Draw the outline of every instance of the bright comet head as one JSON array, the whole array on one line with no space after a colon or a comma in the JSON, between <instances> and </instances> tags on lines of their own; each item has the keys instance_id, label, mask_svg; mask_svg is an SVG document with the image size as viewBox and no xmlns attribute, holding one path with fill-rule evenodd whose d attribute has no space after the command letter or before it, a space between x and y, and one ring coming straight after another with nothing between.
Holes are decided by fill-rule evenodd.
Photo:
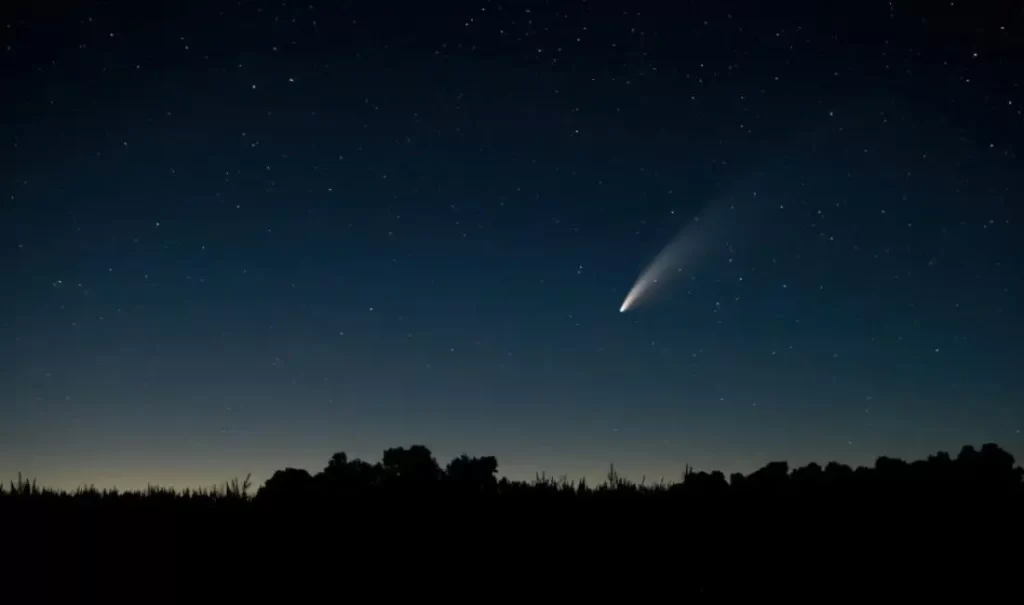
<instances>
[{"instance_id":1,"label":"bright comet head","mask_svg":"<svg viewBox=\"0 0 1024 605\"><path fill-rule=\"evenodd\" d=\"M639 280L628 293L620 307L620 313L623 313L630 309L636 301L643 288L643 283Z\"/></svg>"}]
</instances>

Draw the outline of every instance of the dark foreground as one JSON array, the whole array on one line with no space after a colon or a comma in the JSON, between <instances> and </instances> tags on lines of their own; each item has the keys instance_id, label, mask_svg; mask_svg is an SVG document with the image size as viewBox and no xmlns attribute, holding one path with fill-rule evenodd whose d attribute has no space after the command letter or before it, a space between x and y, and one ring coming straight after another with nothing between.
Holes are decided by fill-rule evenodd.
<instances>
[{"instance_id":1,"label":"dark foreground","mask_svg":"<svg viewBox=\"0 0 1024 605\"><path fill-rule=\"evenodd\" d=\"M1019 600L1022 593L1024 472L1007 452L990 443L977 450L967 445L955 458L941 453L913 463L882 457L873 468L810 465L792 470L779 461L746 476L688 471L680 483L636 484L610 473L606 482L598 486L539 478L531 483L496 480L496 459L459 457L442 469L423 446L389 449L376 465L336 454L319 474L293 469L279 471L252 495L247 480L208 490L125 492L82 490L72 493L48 491L23 480L0 491L0 520L3 530L0 576L7 579L4 597L48 601L59 598L147 600L285 598L288 602L440 597L470 601L583 598L601 594L613 599L716 599L733 596L810 598L819 601L902 598Z\"/></svg>"}]
</instances>

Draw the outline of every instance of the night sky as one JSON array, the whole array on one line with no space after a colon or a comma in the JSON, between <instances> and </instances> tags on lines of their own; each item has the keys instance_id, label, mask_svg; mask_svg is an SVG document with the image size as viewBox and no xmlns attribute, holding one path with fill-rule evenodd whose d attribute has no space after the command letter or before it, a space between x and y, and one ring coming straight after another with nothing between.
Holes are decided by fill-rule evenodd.
<instances>
[{"instance_id":1,"label":"night sky","mask_svg":"<svg viewBox=\"0 0 1024 605\"><path fill-rule=\"evenodd\" d=\"M376 462L385 447L425 443L443 464L460 453L498 456L501 476L532 479L535 472L600 479L612 462L625 477L678 480L683 467L749 472L772 460L871 463L879 455L913 458L992 440L1024 460L1023 152L1024 13L1017 2L558 2L220 2L34 2L0 13L0 267L0 480L21 472L49 486L208 485L251 472L257 483L286 465L319 471L335 450ZM643 269L685 225L696 237L657 296L622 314L618 308Z\"/></svg>"}]
</instances>

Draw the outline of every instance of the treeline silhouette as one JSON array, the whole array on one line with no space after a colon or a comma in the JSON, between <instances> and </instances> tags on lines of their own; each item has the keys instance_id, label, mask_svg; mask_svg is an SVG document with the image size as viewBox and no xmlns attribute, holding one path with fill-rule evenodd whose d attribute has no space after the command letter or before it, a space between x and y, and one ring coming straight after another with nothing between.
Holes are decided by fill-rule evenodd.
<instances>
[{"instance_id":1,"label":"treeline silhouette","mask_svg":"<svg viewBox=\"0 0 1024 605\"><path fill-rule=\"evenodd\" d=\"M886 496L908 498L1019 498L1024 496L1024 469L1016 465L1013 455L989 442L978 449L966 444L954 458L944 451L913 462L881 456L872 467L852 467L832 461L823 467L815 462L792 470L785 461L772 462L749 474L734 473L727 479L721 471L695 471L687 465L679 482L636 480L624 478L611 466L604 482L591 486L587 481L538 475L531 482L497 477L499 464L494 456L472 457L461 454L442 468L428 448L422 445L386 449L377 463L348 458L345 452L335 453L318 473L290 467L277 471L255 492L248 477L209 488L175 490L159 487L130 491L84 487L69 492L48 489L20 477L6 488L0 484L0 501L3 505L56 506L80 503L92 507L118 503L122 505L241 506L272 510L278 507L305 506L397 498L538 501L740 501L767 498L849 498Z\"/></svg>"},{"instance_id":2,"label":"treeline silhouette","mask_svg":"<svg viewBox=\"0 0 1024 605\"><path fill-rule=\"evenodd\" d=\"M295 467L278 470L255 491L248 478L205 489L119 491L112 489L51 490L21 477L0 490L0 552L13 583L5 596L30 586L32 599L55 600L69 587L75 602L131 587L141 595L223 599L264 598L272 586L286 588L289 602L297 602L296 589L343 591L351 600L407 588L420 597L429 592L480 595L497 570L527 575L530 591L556 596L559 582L549 582L556 571L596 580L598 593L636 599L627 583L602 576L613 571L625 577L669 579L674 597L804 595L827 600L836 595L875 599L901 585L919 600L925 593L954 599L954 584L964 591L959 598L1020 593L1016 572L1019 552L1024 495L1024 473L1011 454L993 444L966 446L954 457L941 452L913 463L881 456L871 468L810 464L792 470L786 462L773 462L748 475L685 470L680 482L630 481L611 469L600 484L538 476L527 482L498 477L499 462L492 456L459 456L442 467L423 445L387 449L375 464L337 453L315 474ZM906 567L927 560L929 580ZM947 570L936 553L960 553ZM853 579L850 570L867 562L871 570ZM257 579L240 587L225 580L232 577ZM779 566L800 567L794 580ZM570 581L568 599L582 590Z\"/></svg>"}]
</instances>

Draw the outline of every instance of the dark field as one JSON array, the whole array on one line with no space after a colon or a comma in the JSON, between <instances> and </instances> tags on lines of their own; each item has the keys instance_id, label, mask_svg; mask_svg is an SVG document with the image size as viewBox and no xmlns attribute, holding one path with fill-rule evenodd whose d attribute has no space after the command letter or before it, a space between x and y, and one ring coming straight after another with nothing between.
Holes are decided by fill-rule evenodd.
<instances>
[{"instance_id":1,"label":"dark field","mask_svg":"<svg viewBox=\"0 0 1024 605\"><path fill-rule=\"evenodd\" d=\"M639 590L603 574L622 574L673 587L674 594L700 597L748 594L815 595L844 578L843 595L879 595L882 590L914 595L1019 595L1020 519L1024 501L1023 469L1000 447L988 443L979 450L967 445L954 458L942 452L913 463L881 456L872 468L827 464L790 469L785 462L774 462L747 476L687 470L681 483L637 483L619 477L612 468L601 485L539 477L530 483L496 479L497 460L460 456L442 468L423 445L385 450L381 461L373 464L336 453L320 473L284 468L255 490L247 480L233 480L215 488L175 491L153 487L141 493L83 489L70 493L51 491L24 479L0 491L0 509L13 578L41 578L46 591L101 594L107 590L168 585L174 594L188 586L241 597L277 587L318 593L320 584L345 580L372 587L396 573L404 581L384 583L389 594L438 589L452 583L473 594L496 573L523 585L539 582L545 592L588 590L609 580L609 592ZM251 574L260 581L232 588L228 578ZM856 581L848 574L866 566L875 570Z\"/></svg>"}]
</instances>

